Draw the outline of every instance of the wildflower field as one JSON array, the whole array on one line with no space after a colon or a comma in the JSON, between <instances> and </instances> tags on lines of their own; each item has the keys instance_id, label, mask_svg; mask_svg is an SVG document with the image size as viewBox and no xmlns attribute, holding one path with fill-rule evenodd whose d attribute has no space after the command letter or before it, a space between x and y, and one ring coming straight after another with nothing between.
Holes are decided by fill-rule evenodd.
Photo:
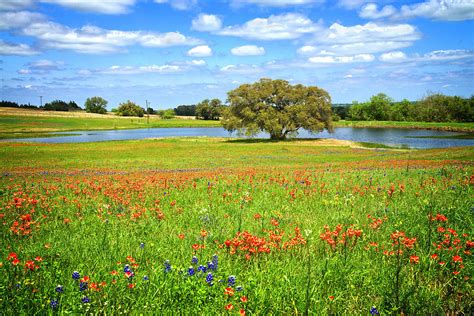
<instances>
[{"instance_id":1,"label":"wildflower field","mask_svg":"<svg viewBox=\"0 0 474 316\"><path fill-rule=\"evenodd\" d=\"M474 313L472 282L473 262L473 147L425 150L372 149L350 146L346 143L323 140L274 142L191 139L155 140L56 145L3 143L0 149L0 310L2 314L100 313L115 314L228 314L232 315L305 314L412 315Z\"/></svg>"}]
</instances>

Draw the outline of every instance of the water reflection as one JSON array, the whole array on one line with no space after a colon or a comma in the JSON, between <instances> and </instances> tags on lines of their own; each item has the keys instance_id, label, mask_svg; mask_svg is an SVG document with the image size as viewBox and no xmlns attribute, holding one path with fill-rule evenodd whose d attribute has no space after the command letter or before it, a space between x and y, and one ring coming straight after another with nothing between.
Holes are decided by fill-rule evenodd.
<instances>
[{"instance_id":1,"label":"water reflection","mask_svg":"<svg viewBox=\"0 0 474 316\"><path fill-rule=\"evenodd\" d=\"M457 135L460 133L441 131L409 129L377 128L359 128L344 127L338 128L331 134L326 131L316 134L312 134L304 130L300 132L298 138L330 138L362 142L378 143L390 146L400 147L421 148L440 148L458 146L474 146L474 140L462 139L410 138L413 137L425 137ZM8 140L6 141L25 142L58 143L90 142L120 140L136 140L150 138L179 137L241 137L237 135L229 133L222 128L153 128L149 129L116 130L98 131L84 131L55 133L58 134L77 134L72 136L18 139ZM268 138L268 134L260 133L256 138Z\"/></svg>"}]
</instances>

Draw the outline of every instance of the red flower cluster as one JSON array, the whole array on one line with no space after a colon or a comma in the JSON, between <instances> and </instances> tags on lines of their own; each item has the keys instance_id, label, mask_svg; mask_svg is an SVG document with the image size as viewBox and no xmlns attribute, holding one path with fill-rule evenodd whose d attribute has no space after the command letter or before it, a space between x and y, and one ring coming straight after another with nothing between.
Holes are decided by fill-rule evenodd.
<instances>
[{"instance_id":1,"label":"red flower cluster","mask_svg":"<svg viewBox=\"0 0 474 316\"><path fill-rule=\"evenodd\" d=\"M296 247L297 246L306 244L306 240L302 236L300 229L296 227L294 236L288 236L289 239L281 244L285 233L283 230L278 229L265 231L268 235L265 237L260 237L252 234L246 231L237 233L233 239L227 239L223 245L229 249L229 254L243 254L248 261L253 256L263 253L267 254L274 250L284 250Z\"/></svg>"},{"instance_id":2,"label":"red flower cluster","mask_svg":"<svg viewBox=\"0 0 474 316\"><path fill-rule=\"evenodd\" d=\"M325 230L320 236L321 240L325 241L334 251L338 250L338 246L342 248L347 247L352 248L356 246L358 240L362 235L362 230L356 229L350 227L343 231L343 226L344 225L340 224L335 227L335 230L331 231L330 227L327 224L324 228Z\"/></svg>"}]
</instances>

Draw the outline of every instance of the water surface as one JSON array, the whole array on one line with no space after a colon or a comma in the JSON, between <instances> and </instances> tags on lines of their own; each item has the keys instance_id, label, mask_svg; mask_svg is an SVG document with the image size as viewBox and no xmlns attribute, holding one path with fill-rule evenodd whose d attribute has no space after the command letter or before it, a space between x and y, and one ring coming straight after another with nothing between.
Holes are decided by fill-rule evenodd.
<instances>
[{"instance_id":1,"label":"water surface","mask_svg":"<svg viewBox=\"0 0 474 316\"><path fill-rule=\"evenodd\" d=\"M440 148L460 146L474 146L474 140L470 139L448 139L426 138L410 138L413 137L425 137L448 136L460 135L459 133L431 130L407 129L385 128L363 128L341 127L335 129L334 133L329 133L326 131L316 134L312 134L304 130L300 132L298 138L330 138L360 142L378 143L390 146L413 148ZM21 142L66 143L91 142L121 140L137 140L149 138L180 137L235 137L244 138L234 133L231 134L222 128L152 128L148 129L135 129L123 130L56 132L53 134L78 134L71 136L65 136L38 138L28 138L5 140L6 141ZM258 138L268 138L268 134L262 133L256 136Z\"/></svg>"}]
</instances>

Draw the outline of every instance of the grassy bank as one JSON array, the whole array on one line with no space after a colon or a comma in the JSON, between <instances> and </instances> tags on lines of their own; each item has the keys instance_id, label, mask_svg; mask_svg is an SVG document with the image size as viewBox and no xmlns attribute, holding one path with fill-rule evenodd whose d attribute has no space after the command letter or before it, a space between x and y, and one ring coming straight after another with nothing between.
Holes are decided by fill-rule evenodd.
<instances>
[{"instance_id":1,"label":"grassy bank","mask_svg":"<svg viewBox=\"0 0 474 316\"><path fill-rule=\"evenodd\" d=\"M34 110L0 108L0 139L32 137L30 133L34 133L38 137L45 137L46 133L51 132L87 130L101 130L124 129L149 128L167 128L190 127L220 127L219 121L209 121L179 118L169 119L160 119L159 116L151 115L147 117L140 118L136 117L120 117L113 115L106 115L92 114L80 112L50 112Z\"/></svg>"},{"instance_id":2,"label":"grassy bank","mask_svg":"<svg viewBox=\"0 0 474 316\"><path fill-rule=\"evenodd\" d=\"M474 123L441 122L409 122L387 121L348 121L343 120L334 122L334 126L338 127L373 128L401 128L420 129L439 130L443 131L464 132L474 133Z\"/></svg>"},{"instance_id":3,"label":"grassy bank","mask_svg":"<svg viewBox=\"0 0 474 316\"><path fill-rule=\"evenodd\" d=\"M358 143L328 139L302 140L295 140L282 142L210 138L170 138L168 139L100 142L94 143L46 144L26 143L3 143L0 148L1 162L1 169L8 170L23 167L53 169L57 168L73 169L154 170L233 168L247 167L293 168L320 165L337 165L347 163L367 165L397 160L401 165L412 160L470 160L474 155L474 147L467 147L444 149L419 150L369 149Z\"/></svg>"},{"instance_id":4,"label":"grassy bank","mask_svg":"<svg viewBox=\"0 0 474 316\"><path fill-rule=\"evenodd\" d=\"M188 118L179 117L166 120L152 114L149 118L127 117L119 117L112 114L103 115L80 112L52 112L35 110L7 108L0 108L0 139L35 137L48 137L47 132L57 132L87 130L101 130L124 129L149 128L169 128L192 127L221 127L220 122L216 121L197 120ZM339 121L334 123L334 127L359 127L404 128L429 129L464 132L474 133L474 123L437 123L415 122L384 122L350 121Z\"/></svg>"},{"instance_id":5,"label":"grassy bank","mask_svg":"<svg viewBox=\"0 0 474 316\"><path fill-rule=\"evenodd\" d=\"M0 290L0 310L6 314L88 313L93 314L219 314L267 315L272 314L364 315L373 314L469 314L472 309L472 205L473 147L424 150L369 149L350 142L327 140L313 140L278 142L195 138L171 139L74 144L44 144L4 143L0 148Z\"/></svg>"}]
</instances>

